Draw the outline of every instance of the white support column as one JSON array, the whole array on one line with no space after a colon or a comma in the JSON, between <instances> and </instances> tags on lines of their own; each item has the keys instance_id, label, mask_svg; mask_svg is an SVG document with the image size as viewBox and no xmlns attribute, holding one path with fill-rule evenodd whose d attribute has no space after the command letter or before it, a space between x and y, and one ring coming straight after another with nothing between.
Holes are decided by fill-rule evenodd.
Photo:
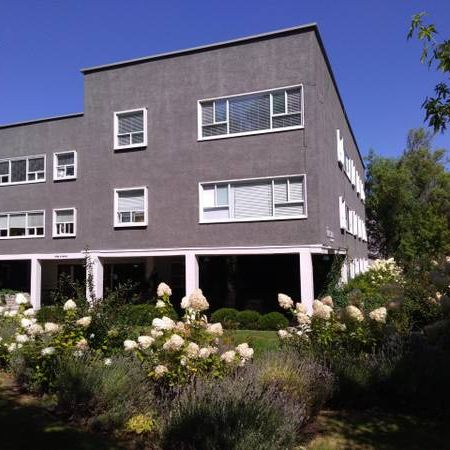
<instances>
[{"instance_id":1,"label":"white support column","mask_svg":"<svg viewBox=\"0 0 450 450\"><path fill-rule=\"evenodd\" d=\"M40 309L41 305L41 294L42 274L42 270L41 261L36 258L31 258L31 270L30 291L31 303L34 309L36 310Z\"/></svg>"},{"instance_id":2,"label":"white support column","mask_svg":"<svg viewBox=\"0 0 450 450\"><path fill-rule=\"evenodd\" d=\"M300 265L300 272L301 294L301 301L307 309L308 313L312 314L312 306L314 298L314 288L313 273L312 256L310 251L306 250L299 253Z\"/></svg>"},{"instance_id":3,"label":"white support column","mask_svg":"<svg viewBox=\"0 0 450 450\"><path fill-rule=\"evenodd\" d=\"M92 302L103 297L104 274L104 270L103 263L98 256L90 255L89 258L89 263L86 269L87 290L86 295L89 302ZM89 284L89 279L92 284L92 290L90 293Z\"/></svg>"},{"instance_id":4,"label":"white support column","mask_svg":"<svg viewBox=\"0 0 450 450\"><path fill-rule=\"evenodd\" d=\"M187 252L185 255L185 285L186 295L188 295L195 289L199 288L199 268L198 261L197 257L194 252Z\"/></svg>"}]
</instances>

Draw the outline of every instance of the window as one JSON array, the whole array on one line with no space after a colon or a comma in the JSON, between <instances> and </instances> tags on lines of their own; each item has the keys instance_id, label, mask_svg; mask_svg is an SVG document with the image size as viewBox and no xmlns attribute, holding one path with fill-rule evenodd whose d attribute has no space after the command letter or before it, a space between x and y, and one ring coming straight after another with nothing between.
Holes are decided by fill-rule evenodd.
<instances>
[{"instance_id":1,"label":"window","mask_svg":"<svg viewBox=\"0 0 450 450\"><path fill-rule=\"evenodd\" d=\"M23 238L44 237L44 227L45 215L44 211L33 211L31 212L22 212L0 213L0 239L17 238Z\"/></svg>"},{"instance_id":2,"label":"window","mask_svg":"<svg viewBox=\"0 0 450 450\"><path fill-rule=\"evenodd\" d=\"M222 98L199 101L199 139L211 139L219 137L235 136L262 133L287 129L297 129L303 127L303 96L302 85L269 91L265 91Z\"/></svg>"},{"instance_id":3,"label":"window","mask_svg":"<svg viewBox=\"0 0 450 450\"><path fill-rule=\"evenodd\" d=\"M144 108L119 112L114 112L114 149L120 149L142 147L147 146L147 109Z\"/></svg>"},{"instance_id":4,"label":"window","mask_svg":"<svg viewBox=\"0 0 450 450\"><path fill-rule=\"evenodd\" d=\"M27 157L15 158L0 160L0 185L5 185L29 183L40 182L45 182L45 156L31 156Z\"/></svg>"},{"instance_id":5,"label":"window","mask_svg":"<svg viewBox=\"0 0 450 450\"><path fill-rule=\"evenodd\" d=\"M300 175L269 178L264 178L200 184L200 222L223 222L289 219L306 217L305 184L305 177Z\"/></svg>"},{"instance_id":6,"label":"window","mask_svg":"<svg viewBox=\"0 0 450 450\"><path fill-rule=\"evenodd\" d=\"M54 169L53 178L55 181L60 180L64 180L75 179L77 176L77 151L67 151L65 152L59 152L54 154Z\"/></svg>"},{"instance_id":7,"label":"window","mask_svg":"<svg viewBox=\"0 0 450 450\"><path fill-rule=\"evenodd\" d=\"M53 210L53 237L76 237L76 208L66 208L64 209L57 209Z\"/></svg>"},{"instance_id":8,"label":"window","mask_svg":"<svg viewBox=\"0 0 450 450\"><path fill-rule=\"evenodd\" d=\"M148 200L147 187L141 187L137 188L115 189L115 204L114 227L146 226L148 223L148 207L147 209Z\"/></svg>"}]
</instances>

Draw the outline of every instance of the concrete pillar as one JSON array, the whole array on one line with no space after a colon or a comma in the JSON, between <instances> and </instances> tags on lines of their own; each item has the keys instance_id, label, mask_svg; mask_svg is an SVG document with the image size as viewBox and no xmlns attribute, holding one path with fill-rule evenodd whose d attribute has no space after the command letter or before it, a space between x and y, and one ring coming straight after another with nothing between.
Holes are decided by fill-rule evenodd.
<instances>
[{"instance_id":1,"label":"concrete pillar","mask_svg":"<svg viewBox=\"0 0 450 450\"><path fill-rule=\"evenodd\" d=\"M87 293L86 293L88 301L91 302L103 298L104 274L104 270L103 263L100 258L96 256L90 255L86 270L87 289Z\"/></svg>"},{"instance_id":2,"label":"concrete pillar","mask_svg":"<svg viewBox=\"0 0 450 450\"><path fill-rule=\"evenodd\" d=\"M314 291L313 270L312 257L311 252L306 250L299 253L300 265L300 271L301 293L301 301L305 306L308 312L308 313L312 313L312 306L314 298Z\"/></svg>"},{"instance_id":3,"label":"concrete pillar","mask_svg":"<svg viewBox=\"0 0 450 450\"><path fill-rule=\"evenodd\" d=\"M42 268L41 261L36 258L31 258L31 271L30 290L31 304L35 310L40 309L41 305L41 295L42 273Z\"/></svg>"},{"instance_id":4,"label":"concrete pillar","mask_svg":"<svg viewBox=\"0 0 450 450\"><path fill-rule=\"evenodd\" d=\"M186 295L188 295L195 289L199 288L199 268L197 256L192 252L187 252L185 255L185 287Z\"/></svg>"}]
</instances>

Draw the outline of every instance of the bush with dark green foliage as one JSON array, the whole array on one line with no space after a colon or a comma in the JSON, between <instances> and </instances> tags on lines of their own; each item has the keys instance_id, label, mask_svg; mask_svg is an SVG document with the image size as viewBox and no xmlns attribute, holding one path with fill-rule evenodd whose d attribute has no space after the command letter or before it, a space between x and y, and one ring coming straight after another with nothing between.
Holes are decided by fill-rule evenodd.
<instances>
[{"instance_id":1,"label":"bush with dark green foliage","mask_svg":"<svg viewBox=\"0 0 450 450\"><path fill-rule=\"evenodd\" d=\"M220 322L225 328L229 329L233 329L238 327L238 311L233 308L221 308L212 313L211 318L211 322Z\"/></svg>"},{"instance_id":2,"label":"bush with dark green foliage","mask_svg":"<svg viewBox=\"0 0 450 450\"><path fill-rule=\"evenodd\" d=\"M132 304L121 306L118 310L117 322L124 325L135 326L151 326L153 319L161 316L161 311L152 304ZM178 318L176 311L172 308L170 312L165 311L165 315L175 320Z\"/></svg>"},{"instance_id":3,"label":"bush with dark green foliage","mask_svg":"<svg viewBox=\"0 0 450 450\"><path fill-rule=\"evenodd\" d=\"M44 306L39 309L36 314L37 321L41 323L50 322L60 323L63 322L65 317L65 313L62 306L52 305L54 306Z\"/></svg>"},{"instance_id":4,"label":"bush with dark green foliage","mask_svg":"<svg viewBox=\"0 0 450 450\"><path fill-rule=\"evenodd\" d=\"M239 311L237 317L238 324L240 329L245 329L254 330L259 328L259 324L261 316L259 312L251 310L246 310L242 311Z\"/></svg>"},{"instance_id":5,"label":"bush with dark green foliage","mask_svg":"<svg viewBox=\"0 0 450 450\"><path fill-rule=\"evenodd\" d=\"M282 314L278 312L272 312L261 316L258 324L258 328L262 330L277 330L287 328L289 324L289 320Z\"/></svg>"}]
</instances>

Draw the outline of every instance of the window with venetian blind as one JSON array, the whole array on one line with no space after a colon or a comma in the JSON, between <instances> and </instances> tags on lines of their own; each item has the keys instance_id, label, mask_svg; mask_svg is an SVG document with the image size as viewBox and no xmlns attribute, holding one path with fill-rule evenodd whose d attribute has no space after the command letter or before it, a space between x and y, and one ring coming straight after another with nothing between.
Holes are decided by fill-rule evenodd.
<instances>
[{"instance_id":1,"label":"window with venetian blind","mask_svg":"<svg viewBox=\"0 0 450 450\"><path fill-rule=\"evenodd\" d=\"M76 208L65 208L63 209L55 209L53 212L53 237L76 237Z\"/></svg>"},{"instance_id":2,"label":"window with venetian blind","mask_svg":"<svg viewBox=\"0 0 450 450\"><path fill-rule=\"evenodd\" d=\"M291 87L214 99L199 101L199 139L209 139L230 136L235 136L301 128L303 124L303 96L302 85Z\"/></svg>"},{"instance_id":3,"label":"window with venetian blind","mask_svg":"<svg viewBox=\"0 0 450 450\"><path fill-rule=\"evenodd\" d=\"M123 149L139 147L143 147L147 145L147 109L145 108L123 111L114 113L114 149Z\"/></svg>"},{"instance_id":4,"label":"window with venetian blind","mask_svg":"<svg viewBox=\"0 0 450 450\"><path fill-rule=\"evenodd\" d=\"M54 154L54 180L66 180L75 179L77 176L77 151L67 151L65 152L59 152Z\"/></svg>"},{"instance_id":5,"label":"window with venetian blind","mask_svg":"<svg viewBox=\"0 0 450 450\"><path fill-rule=\"evenodd\" d=\"M297 218L306 218L305 178L302 174L293 176L244 180L237 180L228 182L204 183L200 184L200 222L208 222L246 221L261 220L271 220Z\"/></svg>"}]
</instances>

